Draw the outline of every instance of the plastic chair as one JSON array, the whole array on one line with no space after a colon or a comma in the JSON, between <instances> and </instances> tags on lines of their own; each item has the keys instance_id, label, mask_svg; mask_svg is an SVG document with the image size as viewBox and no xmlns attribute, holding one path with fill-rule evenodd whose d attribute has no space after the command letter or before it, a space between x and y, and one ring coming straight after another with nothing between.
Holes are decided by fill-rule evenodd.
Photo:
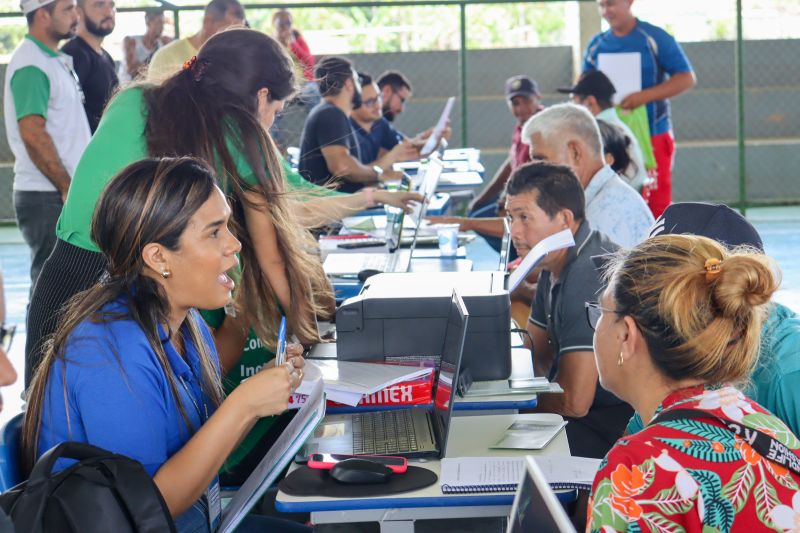
<instances>
[{"instance_id":1,"label":"plastic chair","mask_svg":"<svg viewBox=\"0 0 800 533\"><path fill-rule=\"evenodd\" d=\"M19 447L23 418L23 412L12 418L0 431L0 492L3 492L23 481L20 471Z\"/></svg>"}]
</instances>

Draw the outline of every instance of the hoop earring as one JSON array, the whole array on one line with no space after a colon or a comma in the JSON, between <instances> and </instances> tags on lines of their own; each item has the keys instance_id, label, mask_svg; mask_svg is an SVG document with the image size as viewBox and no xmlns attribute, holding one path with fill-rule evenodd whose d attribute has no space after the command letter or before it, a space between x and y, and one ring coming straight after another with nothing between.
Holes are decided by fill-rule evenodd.
<instances>
[{"instance_id":1,"label":"hoop earring","mask_svg":"<svg viewBox=\"0 0 800 533\"><path fill-rule=\"evenodd\" d=\"M623 352L621 351L618 359L617 364L619 367L623 366L624 362Z\"/></svg>"},{"instance_id":2,"label":"hoop earring","mask_svg":"<svg viewBox=\"0 0 800 533\"><path fill-rule=\"evenodd\" d=\"M171 273L168 269L164 269L161 274L164 279L171 277Z\"/></svg>"}]
</instances>

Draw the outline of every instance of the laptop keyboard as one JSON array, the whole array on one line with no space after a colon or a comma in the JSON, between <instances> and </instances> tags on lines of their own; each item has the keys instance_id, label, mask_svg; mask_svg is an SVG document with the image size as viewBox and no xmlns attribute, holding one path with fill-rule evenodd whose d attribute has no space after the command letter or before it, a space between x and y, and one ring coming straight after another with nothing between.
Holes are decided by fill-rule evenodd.
<instances>
[{"instance_id":1,"label":"laptop keyboard","mask_svg":"<svg viewBox=\"0 0 800 533\"><path fill-rule=\"evenodd\" d=\"M363 261L361 270L377 270L383 272L387 270L390 258L389 256L382 254L369 254Z\"/></svg>"},{"instance_id":2,"label":"laptop keyboard","mask_svg":"<svg viewBox=\"0 0 800 533\"><path fill-rule=\"evenodd\" d=\"M353 433L353 454L388 454L418 451L418 445L413 423L411 410L407 409L389 411L361 413L352 415Z\"/></svg>"}]
</instances>

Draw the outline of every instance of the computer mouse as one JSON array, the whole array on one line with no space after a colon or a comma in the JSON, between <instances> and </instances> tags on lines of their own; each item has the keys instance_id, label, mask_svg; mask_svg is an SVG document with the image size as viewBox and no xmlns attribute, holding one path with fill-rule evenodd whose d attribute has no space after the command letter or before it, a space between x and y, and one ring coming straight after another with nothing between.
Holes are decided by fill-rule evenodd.
<instances>
[{"instance_id":1,"label":"computer mouse","mask_svg":"<svg viewBox=\"0 0 800 533\"><path fill-rule=\"evenodd\" d=\"M389 467L367 459L351 458L340 462L334 465L330 472L331 477L340 483L349 484L370 484L387 483L393 472Z\"/></svg>"},{"instance_id":2,"label":"computer mouse","mask_svg":"<svg viewBox=\"0 0 800 533\"><path fill-rule=\"evenodd\" d=\"M358 272L357 276L359 281L363 283L370 277L383 272L382 271L373 269L365 269Z\"/></svg>"}]
</instances>

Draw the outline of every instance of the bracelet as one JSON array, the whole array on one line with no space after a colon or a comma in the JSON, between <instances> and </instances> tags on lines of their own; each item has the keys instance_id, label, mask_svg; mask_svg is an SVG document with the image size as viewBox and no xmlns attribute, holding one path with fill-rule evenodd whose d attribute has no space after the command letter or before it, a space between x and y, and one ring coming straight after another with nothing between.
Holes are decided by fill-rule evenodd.
<instances>
[{"instance_id":1,"label":"bracelet","mask_svg":"<svg viewBox=\"0 0 800 533\"><path fill-rule=\"evenodd\" d=\"M378 205L374 197L375 192L375 188L367 187L362 189L365 198L367 203L367 207L370 208L376 207Z\"/></svg>"}]
</instances>

